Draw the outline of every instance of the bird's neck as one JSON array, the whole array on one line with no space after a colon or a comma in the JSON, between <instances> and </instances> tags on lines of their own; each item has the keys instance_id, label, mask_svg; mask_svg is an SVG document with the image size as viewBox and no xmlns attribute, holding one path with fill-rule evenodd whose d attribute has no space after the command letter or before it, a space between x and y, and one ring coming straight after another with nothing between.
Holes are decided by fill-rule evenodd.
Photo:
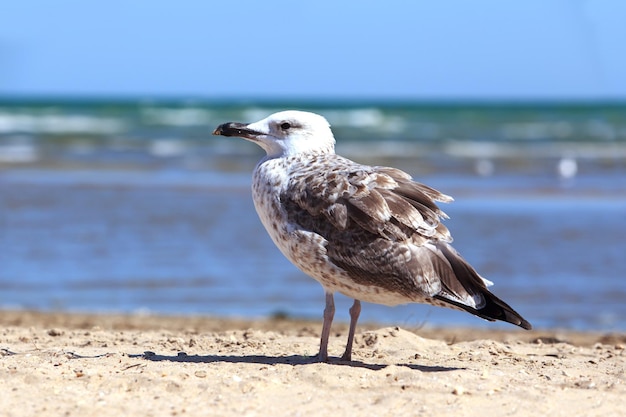
<instances>
[{"instance_id":1,"label":"bird's neck","mask_svg":"<svg viewBox=\"0 0 626 417\"><path fill-rule=\"evenodd\" d=\"M285 150L279 153L272 153L268 152L267 155L259 162L261 163L265 161L276 159L281 159L293 161L317 159L335 155L334 148L329 149L317 149L304 152L300 151L295 151Z\"/></svg>"}]
</instances>

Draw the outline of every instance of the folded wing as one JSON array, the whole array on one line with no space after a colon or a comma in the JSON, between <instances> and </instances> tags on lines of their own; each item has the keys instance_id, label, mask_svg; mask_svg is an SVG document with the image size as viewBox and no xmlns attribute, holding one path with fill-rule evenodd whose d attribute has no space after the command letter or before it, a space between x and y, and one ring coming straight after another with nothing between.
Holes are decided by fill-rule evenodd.
<instances>
[{"instance_id":1,"label":"folded wing","mask_svg":"<svg viewBox=\"0 0 626 417\"><path fill-rule=\"evenodd\" d=\"M305 168L291 174L291 179L281 201L292 221L304 229L321 235L327 242L327 256L334 264L348 272L354 281L365 285L378 286L413 300L438 300L450 307L462 309L489 320L503 320L528 328L529 324L510 307L487 290L487 283L449 244L452 240L449 231L440 221L447 217L435 203L450 202L452 198L430 187L414 181L407 173L393 168L364 166L335 155L323 157L336 159L329 165L334 167L321 175Z\"/></svg>"}]
</instances>

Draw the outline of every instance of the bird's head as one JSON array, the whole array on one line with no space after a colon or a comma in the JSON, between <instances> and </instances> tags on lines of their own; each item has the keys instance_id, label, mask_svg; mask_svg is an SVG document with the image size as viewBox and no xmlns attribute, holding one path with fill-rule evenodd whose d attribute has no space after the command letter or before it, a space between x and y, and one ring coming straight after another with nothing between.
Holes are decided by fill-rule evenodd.
<instances>
[{"instance_id":1,"label":"bird's head","mask_svg":"<svg viewBox=\"0 0 626 417\"><path fill-rule=\"evenodd\" d=\"M213 135L232 136L240 137L258 144L264 149L269 157L292 156L308 154L334 153L335 140L327 120L322 116L308 112L290 110L275 113L260 121L248 124L233 122L221 124L214 130Z\"/></svg>"}]
</instances>

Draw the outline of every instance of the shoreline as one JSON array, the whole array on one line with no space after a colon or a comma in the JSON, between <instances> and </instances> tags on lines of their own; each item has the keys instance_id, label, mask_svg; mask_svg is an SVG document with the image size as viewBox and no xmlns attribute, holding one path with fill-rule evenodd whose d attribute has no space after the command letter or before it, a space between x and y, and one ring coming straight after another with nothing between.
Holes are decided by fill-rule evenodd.
<instances>
[{"instance_id":1,"label":"shoreline","mask_svg":"<svg viewBox=\"0 0 626 417\"><path fill-rule=\"evenodd\" d=\"M6 395L0 396L0 409L8 416L43 415L92 415L205 416L319 415L350 416L359 413L390 415L468 416L479 413L488 415L619 416L626 405L626 334L552 330L452 329L383 327L370 323L358 325L352 362L339 361L347 333L346 323L333 324L329 346L330 364L315 361L322 322L285 319L246 320L217 318L108 314L48 313L28 311L0 311L0 374Z\"/></svg>"},{"instance_id":2,"label":"shoreline","mask_svg":"<svg viewBox=\"0 0 626 417\"><path fill-rule=\"evenodd\" d=\"M255 319L196 315L173 315L134 313L101 313L25 310L0 310L0 327L12 326L49 328L88 329L95 327L107 330L156 330L196 332L222 332L232 330L246 330L250 329L288 333L296 333L305 329L312 333L321 333L322 319L313 320L284 317L271 317ZM398 327L424 338L444 341L449 344L461 342L488 339L500 342L511 340L529 343L549 343L562 342L576 346L589 347L597 343L606 344L626 344L626 332L612 331L585 331L565 329L540 329L524 330L512 325L507 328L498 327L492 328L464 326L455 327L426 325L421 327L403 326L394 326L387 323L359 322L357 326L357 332L370 331L385 327ZM332 327L332 333L347 336L348 321L334 320Z\"/></svg>"}]
</instances>

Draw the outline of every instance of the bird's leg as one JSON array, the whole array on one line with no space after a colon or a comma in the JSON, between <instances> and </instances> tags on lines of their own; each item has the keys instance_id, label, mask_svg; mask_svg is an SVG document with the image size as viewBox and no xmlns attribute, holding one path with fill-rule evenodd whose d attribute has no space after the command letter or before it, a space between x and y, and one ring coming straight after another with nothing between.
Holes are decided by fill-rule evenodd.
<instances>
[{"instance_id":1,"label":"bird's leg","mask_svg":"<svg viewBox=\"0 0 626 417\"><path fill-rule=\"evenodd\" d=\"M355 299L353 304L349 311L351 320L350 323L348 339L345 352L342 357L342 360L349 361L351 360L351 356L354 337L354 335L357 323L361 310L361 304L359 300Z\"/></svg>"},{"instance_id":2,"label":"bird's leg","mask_svg":"<svg viewBox=\"0 0 626 417\"><path fill-rule=\"evenodd\" d=\"M323 324L320 344L320 348L318 356L319 360L324 362L328 361L328 354L327 350L332 321L334 317L335 309L333 293L331 292L325 292L326 298L325 297L326 302L324 311L323 316Z\"/></svg>"}]
</instances>

